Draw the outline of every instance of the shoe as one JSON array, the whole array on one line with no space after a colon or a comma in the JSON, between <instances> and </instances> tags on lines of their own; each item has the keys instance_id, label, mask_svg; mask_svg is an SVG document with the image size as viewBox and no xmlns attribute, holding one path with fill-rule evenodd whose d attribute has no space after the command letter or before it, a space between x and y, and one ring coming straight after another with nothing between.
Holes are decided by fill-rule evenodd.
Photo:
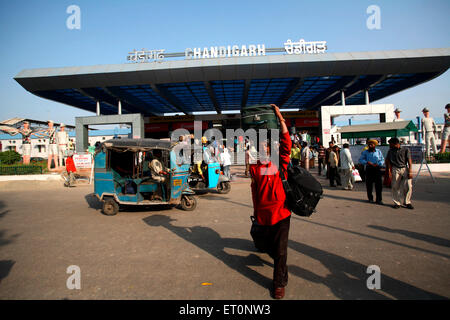
<instances>
[{"instance_id":1,"label":"shoe","mask_svg":"<svg viewBox=\"0 0 450 320\"><path fill-rule=\"evenodd\" d=\"M381 201L376 201L376 204L379 205L383 205L385 204Z\"/></svg>"},{"instance_id":2,"label":"shoe","mask_svg":"<svg viewBox=\"0 0 450 320\"><path fill-rule=\"evenodd\" d=\"M336 187L336 185L330 185L330 187Z\"/></svg>"},{"instance_id":3,"label":"shoe","mask_svg":"<svg viewBox=\"0 0 450 320\"><path fill-rule=\"evenodd\" d=\"M405 207L409 209L413 209L415 208L411 205L413 204L407 204Z\"/></svg>"},{"instance_id":4,"label":"shoe","mask_svg":"<svg viewBox=\"0 0 450 320\"><path fill-rule=\"evenodd\" d=\"M373 203L375 202L371 199L369 199L368 201L369 203Z\"/></svg>"},{"instance_id":5,"label":"shoe","mask_svg":"<svg viewBox=\"0 0 450 320\"><path fill-rule=\"evenodd\" d=\"M402 206L396 204L392 206L394 209L398 209Z\"/></svg>"},{"instance_id":6,"label":"shoe","mask_svg":"<svg viewBox=\"0 0 450 320\"><path fill-rule=\"evenodd\" d=\"M285 293L285 288L283 287L276 287L274 290L273 294L273 298L276 299L282 299L284 297Z\"/></svg>"}]
</instances>

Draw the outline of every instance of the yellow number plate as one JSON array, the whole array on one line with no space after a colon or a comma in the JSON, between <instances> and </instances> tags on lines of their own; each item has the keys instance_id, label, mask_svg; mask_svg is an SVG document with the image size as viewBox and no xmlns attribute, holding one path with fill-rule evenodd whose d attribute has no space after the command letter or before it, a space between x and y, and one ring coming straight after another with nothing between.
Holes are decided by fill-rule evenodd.
<instances>
[{"instance_id":1,"label":"yellow number plate","mask_svg":"<svg viewBox=\"0 0 450 320\"><path fill-rule=\"evenodd\" d=\"M176 186L181 186L182 184L182 180L180 179L177 179L173 180L173 185Z\"/></svg>"}]
</instances>

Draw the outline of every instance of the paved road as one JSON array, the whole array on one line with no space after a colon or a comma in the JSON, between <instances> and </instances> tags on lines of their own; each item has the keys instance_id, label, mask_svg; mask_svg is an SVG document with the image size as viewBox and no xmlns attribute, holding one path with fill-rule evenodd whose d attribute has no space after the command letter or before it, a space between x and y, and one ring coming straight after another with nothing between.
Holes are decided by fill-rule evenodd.
<instances>
[{"instance_id":1,"label":"paved road","mask_svg":"<svg viewBox=\"0 0 450 320\"><path fill-rule=\"evenodd\" d=\"M0 182L0 299L270 299L269 288L271 284L273 266L270 257L255 251L249 233L252 208L249 180L241 177L233 183L231 192L227 195L212 193L199 197L198 206L194 212L185 212L177 209L157 208L151 211L132 209L112 217L101 215L99 202L91 196L94 187L85 184L69 189L62 187L62 183L48 182ZM289 281L285 299L450 299L450 175L441 175L435 185L425 175L418 180L413 197L416 210L394 209L365 202L365 187L359 183L355 191L330 189L322 178L325 196L318 205L318 212L309 218L292 217L288 255ZM65 284L69 276L65 270L72 265L80 266L81 273L81 290L68 290ZM367 290L367 268L372 264L381 268L381 290ZM385 203L389 203L391 192L387 188L383 194Z\"/></svg>"}]
</instances>

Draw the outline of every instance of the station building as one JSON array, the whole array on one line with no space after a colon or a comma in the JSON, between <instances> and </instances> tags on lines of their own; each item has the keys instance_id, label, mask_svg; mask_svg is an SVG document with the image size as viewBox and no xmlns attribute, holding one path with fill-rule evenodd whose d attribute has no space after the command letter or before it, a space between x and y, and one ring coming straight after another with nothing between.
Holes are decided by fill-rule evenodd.
<instances>
[{"instance_id":1,"label":"station building","mask_svg":"<svg viewBox=\"0 0 450 320\"><path fill-rule=\"evenodd\" d=\"M307 130L310 135L317 136L326 144L331 138L334 118L343 115L374 114L379 115L380 122L392 122L394 117L392 104L373 104L378 100L433 79L444 73L450 66L450 48L431 49L332 53L327 51L326 41L306 41L302 39L298 42L286 41L281 48L267 48L261 44L187 49L179 53L167 53L163 50L142 50L129 52L123 64L33 69L22 70L14 79L26 90L40 97L92 112L93 117L79 117L75 119L77 141L76 145L77 151L84 151L88 143L88 129L90 125L121 123L131 124L133 137L168 138L171 131L182 127L193 132L195 120L202 121L202 128L235 129L240 127L240 110L243 106L258 104L277 104L283 112L291 131Z\"/></svg>"}]
</instances>

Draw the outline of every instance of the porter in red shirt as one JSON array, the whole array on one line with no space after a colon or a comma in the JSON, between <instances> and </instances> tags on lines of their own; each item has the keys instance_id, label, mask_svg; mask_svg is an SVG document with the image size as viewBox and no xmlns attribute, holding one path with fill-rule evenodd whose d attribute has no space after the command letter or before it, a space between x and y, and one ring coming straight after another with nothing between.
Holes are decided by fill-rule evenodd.
<instances>
[{"instance_id":1,"label":"porter in red shirt","mask_svg":"<svg viewBox=\"0 0 450 320\"><path fill-rule=\"evenodd\" d=\"M272 162L264 163L258 162L250 166L250 172L252 179L251 185L254 211L254 215L258 224L265 225L274 225L283 219L288 217L292 214L285 204L286 197L278 169ZM290 157L291 147L292 143L288 132L280 134L280 139L279 155L280 157L279 164L283 169L286 172Z\"/></svg>"}]
</instances>

